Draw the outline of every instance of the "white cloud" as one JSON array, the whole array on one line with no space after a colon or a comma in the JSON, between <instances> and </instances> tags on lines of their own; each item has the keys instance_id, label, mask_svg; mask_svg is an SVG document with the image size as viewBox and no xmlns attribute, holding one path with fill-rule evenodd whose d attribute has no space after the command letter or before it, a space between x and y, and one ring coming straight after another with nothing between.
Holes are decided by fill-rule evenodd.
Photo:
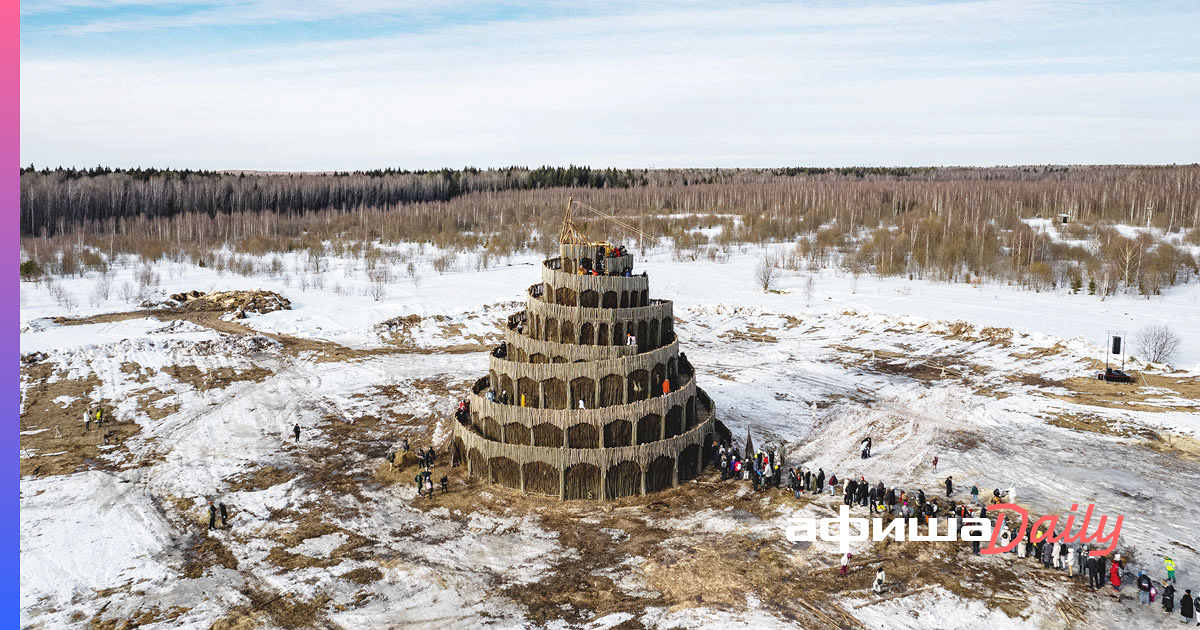
<instances>
[{"instance_id":1,"label":"white cloud","mask_svg":"<svg viewBox=\"0 0 1200 630\"><path fill-rule=\"evenodd\" d=\"M48 56L22 60L22 162L323 170L396 165L415 168L575 162L603 166L719 166L799 164L893 164L1195 161L1200 143L1200 123L1193 114L1200 99L1200 71L1184 52L1169 48L1155 56L1183 68L1145 68L1145 49L1095 45L1090 36L1126 28L1069 4L975 2L954 4L818 7L758 5L695 11L673 6L587 17L447 25L421 33L191 54ZM1066 14L1083 35L1070 42L1045 41L1063 29L1045 21ZM1185 19L1157 25L1159 47L1189 28Z\"/></svg>"}]
</instances>

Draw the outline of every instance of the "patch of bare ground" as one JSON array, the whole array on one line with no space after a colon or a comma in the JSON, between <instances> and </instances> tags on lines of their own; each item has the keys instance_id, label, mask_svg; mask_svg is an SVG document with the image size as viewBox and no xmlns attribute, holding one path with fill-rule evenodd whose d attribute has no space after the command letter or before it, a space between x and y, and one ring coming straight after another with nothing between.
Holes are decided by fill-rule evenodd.
<instances>
[{"instance_id":1,"label":"patch of bare ground","mask_svg":"<svg viewBox=\"0 0 1200 630\"><path fill-rule=\"evenodd\" d=\"M466 325L462 323L455 323L451 324L440 324L439 336L449 340L466 339L474 342L479 345L490 346L499 342L500 335L494 335L490 338L482 335L474 334L465 334ZM500 326L499 330L504 330Z\"/></svg>"},{"instance_id":2,"label":"patch of bare ground","mask_svg":"<svg viewBox=\"0 0 1200 630\"><path fill-rule=\"evenodd\" d=\"M1063 387L1064 383L1058 380L1049 379L1037 374L1021 374L1017 375L1007 374L1003 376L1011 382L1019 383L1028 387L1048 388Z\"/></svg>"},{"instance_id":3,"label":"patch of bare ground","mask_svg":"<svg viewBox=\"0 0 1200 630\"><path fill-rule=\"evenodd\" d=\"M129 630L150 624L171 622L190 610L190 608L179 606L174 606L164 610L157 606L137 610L132 616L125 618L116 618L102 619L103 609L95 614L89 621L88 626L89 630Z\"/></svg>"},{"instance_id":4,"label":"patch of bare ground","mask_svg":"<svg viewBox=\"0 0 1200 630\"><path fill-rule=\"evenodd\" d=\"M842 362L844 366L871 371L876 373L907 377L923 381L932 381L961 378L961 373L958 369L940 366L923 361L914 361L898 355L894 358L887 357L884 353L878 351L874 353L877 358L858 362ZM947 356L942 358L948 361L953 361L957 357Z\"/></svg>"},{"instance_id":5,"label":"patch of bare ground","mask_svg":"<svg viewBox=\"0 0 1200 630\"><path fill-rule=\"evenodd\" d=\"M218 310L187 311L176 308L164 308L105 314L74 318L56 317L54 322L64 325L74 325L104 323L151 317L164 321L186 320L221 333L236 335L261 335L279 342L285 352L290 354L313 353L317 362L338 362L391 354L462 354L488 351L492 344L480 343L466 343L432 347L416 347L408 340L392 341L392 346L384 348L354 349L326 340L304 338L283 334L256 331L240 322L221 319L225 312Z\"/></svg>"},{"instance_id":6,"label":"patch of bare ground","mask_svg":"<svg viewBox=\"0 0 1200 630\"><path fill-rule=\"evenodd\" d=\"M338 576L342 579L363 585L375 583L383 579L383 574L377 567L361 567L343 573Z\"/></svg>"},{"instance_id":7,"label":"patch of bare ground","mask_svg":"<svg viewBox=\"0 0 1200 630\"><path fill-rule=\"evenodd\" d=\"M977 562L963 543L881 544L845 578L838 575L835 558L819 558L804 545L792 545L782 534L760 538L742 533L718 534L679 531L654 527L663 519L694 515L698 510L734 508L749 524L776 517L783 508L804 506L811 498L796 500L785 490L736 495L742 482L716 482L711 472L698 483L690 483L641 499L626 499L605 504L566 503L528 497L490 486L484 495L496 494L497 499L464 503L451 496L432 498L428 505L481 509L504 506L538 514L541 526L558 532L561 544L574 551L536 583L505 587L502 594L526 606L531 620L541 625L558 621L578 625L595 616L627 611L637 616L650 603L676 610L698 607L741 610L751 594L780 618L815 627L861 628L836 601L848 595L868 595L877 562L886 564L892 594L938 586L967 599L985 601L1012 616L1027 615L1022 579L1010 568ZM649 592L627 591L606 576L639 572L637 568L619 564L630 556L644 558L639 570Z\"/></svg>"},{"instance_id":8,"label":"patch of bare ground","mask_svg":"<svg viewBox=\"0 0 1200 630\"><path fill-rule=\"evenodd\" d=\"M270 549L266 560L283 570L291 570L309 567L328 567L338 565L346 558L365 559L367 554L357 553L360 548L376 542L359 534L320 520L319 511L312 505L313 509L306 510L296 523L295 528L288 532L275 535L275 540L281 544ZM289 550L309 539L337 533L345 535L348 540L331 551L327 557L321 558L293 552Z\"/></svg>"},{"instance_id":9,"label":"patch of bare ground","mask_svg":"<svg viewBox=\"0 0 1200 630\"><path fill-rule=\"evenodd\" d=\"M87 394L101 384L93 371L78 379L71 379L51 363L42 362L21 366L21 379L25 385L20 423L20 447L23 455L20 461L20 475L40 477L67 474L90 469L118 470L131 463L128 451L121 444L140 430L138 423L111 417L112 401L100 401L108 418L102 427L93 422L89 431L83 417L93 404ZM54 402L61 398L67 402Z\"/></svg>"},{"instance_id":10,"label":"patch of bare ground","mask_svg":"<svg viewBox=\"0 0 1200 630\"><path fill-rule=\"evenodd\" d=\"M121 363L119 370L123 373L128 374L134 377L135 382L142 383L146 383L155 373L155 369L142 366L136 362L126 361Z\"/></svg>"},{"instance_id":11,"label":"patch of bare ground","mask_svg":"<svg viewBox=\"0 0 1200 630\"><path fill-rule=\"evenodd\" d=\"M131 392L131 396L136 398L138 408L153 420L159 420L179 411L182 405L177 401L162 402L166 399L175 396L175 392L166 392L153 388L144 388Z\"/></svg>"},{"instance_id":12,"label":"patch of bare ground","mask_svg":"<svg viewBox=\"0 0 1200 630\"><path fill-rule=\"evenodd\" d=\"M213 389L222 389L238 382L260 382L273 374L271 370L257 366L241 369L225 366L206 369L202 369L194 365L178 366L172 366L163 367L162 371L177 380L191 385L198 391L207 391Z\"/></svg>"},{"instance_id":13,"label":"patch of bare ground","mask_svg":"<svg viewBox=\"0 0 1200 630\"><path fill-rule=\"evenodd\" d=\"M897 359L910 357L911 355L898 352L878 349L867 349L859 348L842 344L830 344L825 347L844 353L868 356L872 359Z\"/></svg>"},{"instance_id":14,"label":"patch of bare ground","mask_svg":"<svg viewBox=\"0 0 1200 630\"><path fill-rule=\"evenodd\" d=\"M1003 399L1008 397L1012 394L1000 390L990 385L988 386L978 387L973 390L976 395L985 396L997 399Z\"/></svg>"},{"instance_id":15,"label":"patch of bare ground","mask_svg":"<svg viewBox=\"0 0 1200 630\"><path fill-rule=\"evenodd\" d=\"M1190 436L1178 435L1163 433L1158 433L1155 439L1147 440L1145 443L1148 447L1158 451L1178 454L1195 459L1200 457L1200 440Z\"/></svg>"},{"instance_id":16,"label":"patch of bare ground","mask_svg":"<svg viewBox=\"0 0 1200 630\"><path fill-rule=\"evenodd\" d=\"M235 571L239 565L238 560L229 549L219 538L203 533L190 535L184 552L185 560L183 570L183 576L192 579L201 577L209 567L218 566Z\"/></svg>"},{"instance_id":17,"label":"patch of bare ground","mask_svg":"<svg viewBox=\"0 0 1200 630\"><path fill-rule=\"evenodd\" d=\"M979 330L978 339L997 345L1007 346L1011 345L1011 340L1015 332L1011 328L989 327L985 327Z\"/></svg>"},{"instance_id":18,"label":"patch of bare ground","mask_svg":"<svg viewBox=\"0 0 1200 630\"><path fill-rule=\"evenodd\" d=\"M947 446L958 452L967 452L980 446L980 435L976 432L953 430L946 433L942 438Z\"/></svg>"},{"instance_id":19,"label":"patch of bare ground","mask_svg":"<svg viewBox=\"0 0 1200 630\"><path fill-rule=\"evenodd\" d=\"M759 343L778 343L778 338L768 333L766 327L753 326L749 326L744 330L733 330L722 333L717 336L720 338L724 338L736 341L749 341Z\"/></svg>"},{"instance_id":20,"label":"patch of bare ground","mask_svg":"<svg viewBox=\"0 0 1200 630\"><path fill-rule=\"evenodd\" d=\"M1066 353L1066 349L1061 343L1057 343L1053 346L1049 347L1036 347L1024 352L1013 352L1008 355L1018 359L1027 360L1041 358L1052 356L1061 355Z\"/></svg>"},{"instance_id":21,"label":"patch of bare ground","mask_svg":"<svg viewBox=\"0 0 1200 630\"><path fill-rule=\"evenodd\" d=\"M290 481L298 476L296 472L288 469L267 465L239 475L228 481L227 489L232 492L248 492L264 490Z\"/></svg>"},{"instance_id":22,"label":"patch of bare ground","mask_svg":"<svg viewBox=\"0 0 1200 630\"><path fill-rule=\"evenodd\" d=\"M303 599L291 593L276 594L253 588L243 588L242 592L251 604L233 608L222 618L217 620L210 626L210 630L249 630L266 627L290 629L311 628L326 628L330 626L325 611L331 599L325 594L309 599Z\"/></svg>"},{"instance_id":23,"label":"patch of bare ground","mask_svg":"<svg viewBox=\"0 0 1200 630\"><path fill-rule=\"evenodd\" d=\"M1145 427L1093 414L1083 413L1073 413L1049 412L1048 423L1054 426L1075 430L1122 437L1136 437L1156 442L1159 438L1157 433Z\"/></svg>"},{"instance_id":24,"label":"patch of bare ground","mask_svg":"<svg viewBox=\"0 0 1200 630\"><path fill-rule=\"evenodd\" d=\"M471 380L464 380L457 382L453 382L445 378L431 378L427 379L417 379L412 381L411 388L428 394L444 396L460 395L469 391L473 383Z\"/></svg>"},{"instance_id":25,"label":"patch of bare ground","mask_svg":"<svg viewBox=\"0 0 1200 630\"><path fill-rule=\"evenodd\" d=\"M1134 383L1127 384L1107 382L1093 378L1078 377L1053 382L1058 386L1070 390L1070 394L1044 393L1048 397L1078 404L1126 410L1155 412L1170 411L1195 413L1200 412L1200 404L1195 404L1200 398L1200 377L1173 377L1164 375L1143 373L1136 375Z\"/></svg>"}]
</instances>

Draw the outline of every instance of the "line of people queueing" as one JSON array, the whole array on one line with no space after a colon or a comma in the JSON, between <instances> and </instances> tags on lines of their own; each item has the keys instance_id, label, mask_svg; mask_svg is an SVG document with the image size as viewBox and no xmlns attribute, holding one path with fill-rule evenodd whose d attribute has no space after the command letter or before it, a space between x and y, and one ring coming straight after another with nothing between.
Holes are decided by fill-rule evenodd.
<instances>
[{"instance_id":1,"label":"line of people queueing","mask_svg":"<svg viewBox=\"0 0 1200 630\"><path fill-rule=\"evenodd\" d=\"M797 499L804 493L821 494L827 491L832 498L840 488L846 506L867 507L876 514L905 519L918 517L927 522L942 512L937 498L927 497L923 489L917 489L915 496L900 488L886 487L882 481L872 484L862 476L840 479L832 472L828 477L822 467L814 471L801 467L788 469L788 487ZM1119 553L1111 561L1105 556L1090 556L1087 543L1049 542L1046 538L1058 538L1063 532L1047 537L1046 532L1031 531L1028 538L1016 544L1009 553L1021 559L1031 557L1045 567L1066 571L1071 578L1087 576L1091 590L1102 589L1106 580L1119 599L1122 584L1132 576ZM735 441L728 447L714 443L712 449L713 464L720 470L722 482L730 478L750 480L755 490L780 487L782 469L779 452L758 450L748 461L743 461ZM996 488L987 502L980 501L978 484L973 484L969 491L970 504L950 501L947 517L957 517L960 529L967 518L990 518L995 525L995 513L989 514L988 505L1016 502L1015 485L1003 490ZM1145 571L1139 571L1135 581L1140 603L1150 605L1160 596L1162 609L1166 614L1174 613L1176 561L1169 557L1163 557L1167 577L1161 581L1161 591ZM1200 596L1186 589L1179 599L1179 612L1184 623L1194 622L1200 610ZM1008 546L1019 533L1016 524L1001 531L998 541L1002 548ZM952 475L943 481L946 499L951 499L956 491ZM872 589L877 593L881 592L885 572L880 565ZM870 458L870 437L861 443L861 457ZM850 554L842 558L842 574L846 575ZM980 556L980 541L972 541L972 552ZM932 464L936 472L937 457Z\"/></svg>"}]
</instances>

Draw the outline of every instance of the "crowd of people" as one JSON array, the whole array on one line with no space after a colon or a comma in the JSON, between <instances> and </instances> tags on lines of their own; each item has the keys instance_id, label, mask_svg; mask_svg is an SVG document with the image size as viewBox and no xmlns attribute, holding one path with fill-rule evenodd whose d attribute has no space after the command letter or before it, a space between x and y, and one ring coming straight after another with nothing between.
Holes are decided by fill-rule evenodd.
<instances>
[{"instance_id":1,"label":"crowd of people","mask_svg":"<svg viewBox=\"0 0 1200 630\"><path fill-rule=\"evenodd\" d=\"M626 249L623 245L619 246L604 243L597 245L594 259L587 257L581 258L576 272L580 275L591 275L595 276L608 275L613 276L618 275L631 276L631 271L628 267L621 272L616 269L608 269L607 260L611 258L624 257L628 255Z\"/></svg>"},{"instance_id":2,"label":"crowd of people","mask_svg":"<svg viewBox=\"0 0 1200 630\"><path fill-rule=\"evenodd\" d=\"M865 508L875 516L890 518L917 518L926 523L932 518L957 518L960 530L966 518L988 518L996 526L997 516L988 507L1001 503L1013 503L1016 499L1016 486L993 489L988 500L981 500L978 484L973 484L967 493L969 501L955 500L957 490L952 475L944 479L945 498L930 497L920 488L908 489L886 485L882 480L871 483L862 475L839 478L836 473L801 466L787 469L787 489L799 499L803 494L836 496L840 491L843 504L855 508ZM1092 548L1087 543L1051 542L1046 538L1057 538L1066 532L1032 531L1003 556L1016 561L1041 563L1043 568L1065 572L1072 579L1086 579L1091 590L1109 588L1120 600L1122 585L1132 583L1142 605L1159 604L1166 615L1178 611L1184 623L1194 622L1200 610L1200 596L1187 589L1177 597L1175 582L1177 564L1170 556L1162 558L1166 577L1156 582L1145 569L1136 574L1119 552L1112 557L1088 555ZM726 445L713 442L711 458L723 481L730 479L749 480L756 491L772 487L781 488L782 463L779 451L758 450L744 460L735 440ZM1018 525L1007 521L997 540L1001 548L1008 547L1020 534ZM881 564L871 588L876 594L882 592L884 573ZM871 442L869 436L860 442L862 459L870 457ZM846 576L852 556L848 553L841 558L841 574ZM971 541L972 554L980 555L980 541ZM931 461L935 472L938 459Z\"/></svg>"},{"instance_id":3,"label":"crowd of people","mask_svg":"<svg viewBox=\"0 0 1200 630\"><path fill-rule=\"evenodd\" d=\"M415 453L417 461L418 470L414 478L417 490L418 497L432 498L436 492L433 480L433 468L437 457L433 446L423 449L417 449ZM400 445L400 454L395 450L390 450L386 456L389 466L389 470L395 470L403 459L403 454L412 451L408 438L403 438ZM448 475L442 474L439 481L441 493L445 495L448 491ZM451 465L456 466L458 461L452 461Z\"/></svg>"}]
</instances>

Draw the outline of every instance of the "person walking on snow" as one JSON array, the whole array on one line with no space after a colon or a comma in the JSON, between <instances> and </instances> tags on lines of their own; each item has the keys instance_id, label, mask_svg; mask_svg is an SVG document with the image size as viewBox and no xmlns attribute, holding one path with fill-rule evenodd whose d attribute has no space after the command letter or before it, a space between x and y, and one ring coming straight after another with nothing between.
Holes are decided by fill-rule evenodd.
<instances>
[{"instance_id":1,"label":"person walking on snow","mask_svg":"<svg viewBox=\"0 0 1200 630\"><path fill-rule=\"evenodd\" d=\"M1174 560L1168 556L1164 556L1164 563L1167 573L1167 579L1174 583L1175 579L1176 564Z\"/></svg>"},{"instance_id":2,"label":"person walking on snow","mask_svg":"<svg viewBox=\"0 0 1200 630\"><path fill-rule=\"evenodd\" d=\"M209 519L208 528L210 531L216 529L215 525L216 515L217 514L216 509L211 500L208 503L208 507Z\"/></svg>"},{"instance_id":3,"label":"person walking on snow","mask_svg":"<svg viewBox=\"0 0 1200 630\"><path fill-rule=\"evenodd\" d=\"M221 521L222 528L227 527L227 517L228 517L226 505L222 501L218 504Z\"/></svg>"},{"instance_id":4,"label":"person walking on snow","mask_svg":"<svg viewBox=\"0 0 1200 630\"><path fill-rule=\"evenodd\" d=\"M951 497L953 490L953 481L952 476L948 476L944 482L946 491L946 497ZM935 459L936 462L936 456Z\"/></svg>"},{"instance_id":5,"label":"person walking on snow","mask_svg":"<svg viewBox=\"0 0 1200 630\"><path fill-rule=\"evenodd\" d=\"M1139 600L1141 604L1148 605L1150 601L1151 580L1143 571L1139 571L1137 581L1137 585L1139 593Z\"/></svg>"},{"instance_id":6,"label":"person walking on snow","mask_svg":"<svg viewBox=\"0 0 1200 630\"><path fill-rule=\"evenodd\" d=\"M973 484L970 490L971 504L974 505L978 504L978 500L979 490L977 484Z\"/></svg>"},{"instance_id":7,"label":"person walking on snow","mask_svg":"<svg viewBox=\"0 0 1200 630\"><path fill-rule=\"evenodd\" d=\"M848 551L841 559L840 568L840 575L844 577L848 572L848 566L850 561L851 555Z\"/></svg>"},{"instance_id":8,"label":"person walking on snow","mask_svg":"<svg viewBox=\"0 0 1200 630\"><path fill-rule=\"evenodd\" d=\"M1190 589L1186 589L1181 598L1180 603L1180 612L1183 622L1186 623L1193 620L1195 608L1195 603L1192 597Z\"/></svg>"},{"instance_id":9,"label":"person walking on snow","mask_svg":"<svg viewBox=\"0 0 1200 630\"><path fill-rule=\"evenodd\" d=\"M298 423L294 425L293 432L295 439L295 441L299 441L301 429Z\"/></svg>"},{"instance_id":10,"label":"person walking on snow","mask_svg":"<svg viewBox=\"0 0 1200 630\"><path fill-rule=\"evenodd\" d=\"M936 472L937 467L938 463L938 458L935 454L935 456L933 459L932 464L933 472L937 473Z\"/></svg>"},{"instance_id":11,"label":"person walking on snow","mask_svg":"<svg viewBox=\"0 0 1200 630\"><path fill-rule=\"evenodd\" d=\"M876 595L881 594L885 578L885 573L882 564L877 571L873 585L873 589Z\"/></svg>"},{"instance_id":12,"label":"person walking on snow","mask_svg":"<svg viewBox=\"0 0 1200 630\"><path fill-rule=\"evenodd\" d=\"M1120 567L1117 562L1113 562L1110 567L1110 582L1119 600L1120 596L1121 581L1120 574Z\"/></svg>"},{"instance_id":13,"label":"person walking on snow","mask_svg":"<svg viewBox=\"0 0 1200 630\"><path fill-rule=\"evenodd\" d=\"M1169 614L1174 611L1174 602L1175 590L1174 585L1164 580L1163 582L1164 588L1162 595L1162 606L1164 613Z\"/></svg>"},{"instance_id":14,"label":"person walking on snow","mask_svg":"<svg viewBox=\"0 0 1200 630\"><path fill-rule=\"evenodd\" d=\"M1067 554L1067 569L1070 577L1074 577L1075 574L1077 550L1074 545L1068 545Z\"/></svg>"}]
</instances>

